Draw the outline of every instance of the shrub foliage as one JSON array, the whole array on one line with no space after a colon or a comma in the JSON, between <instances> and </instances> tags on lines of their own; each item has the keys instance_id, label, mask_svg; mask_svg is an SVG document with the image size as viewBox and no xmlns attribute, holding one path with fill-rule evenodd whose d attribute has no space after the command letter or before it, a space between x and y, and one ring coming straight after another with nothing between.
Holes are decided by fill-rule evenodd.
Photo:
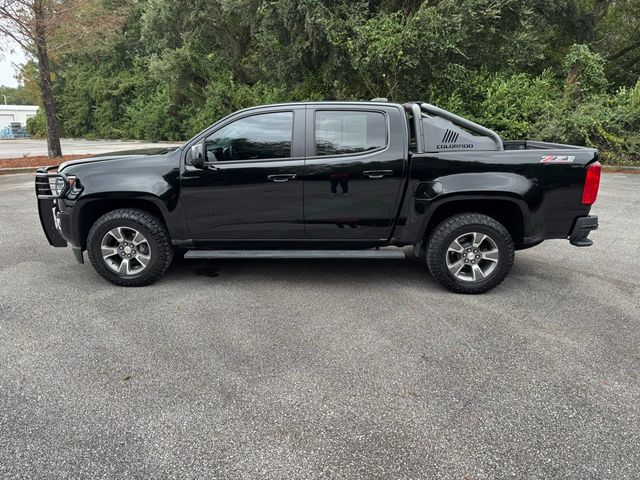
<instances>
[{"instance_id":1,"label":"shrub foliage","mask_svg":"<svg viewBox=\"0 0 640 480\"><path fill-rule=\"evenodd\" d=\"M614 1L604 0L424 0L183 0L138 0L130 2L127 20L114 38L75 50L67 48L55 61L55 92L66 136L125 137L158 140L184 140L224 115L246 106L283 101L335 99L366 99L383 95L397 101L424 99L498 130L507 139L527 138L595 146L601 150L605 161L613 163L639 163L640 127L640 46L635 35L640 31L640 0Z\"/></svg>"}]
</instances>

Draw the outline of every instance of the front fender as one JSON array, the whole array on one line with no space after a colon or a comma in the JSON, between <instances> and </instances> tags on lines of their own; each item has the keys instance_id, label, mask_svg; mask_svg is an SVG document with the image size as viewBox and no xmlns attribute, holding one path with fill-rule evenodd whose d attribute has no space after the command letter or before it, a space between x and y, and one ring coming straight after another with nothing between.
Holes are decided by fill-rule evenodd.
<instances>
[{"instance_id":1,"label":"front fender","mask_svg":"<svg viewBox=\"0 0 640 480\"><path fill-rule=\"evenodd\" d=\"M112 209L129 207L138 208L148 208L161 216L167 227L172 239L182 240L188 238L184 214L179 197L180 190L179 171L179 154L172 152L165 156L144 157L87 163L68 167L65 172L76 175L82 187L81 193L72 201L66 203L67 209L71 216L71 223L75 231L73 237L78 246L82 245L86 229L82 224L88 212L101 214Z\"/></svg>"}]
</instances>

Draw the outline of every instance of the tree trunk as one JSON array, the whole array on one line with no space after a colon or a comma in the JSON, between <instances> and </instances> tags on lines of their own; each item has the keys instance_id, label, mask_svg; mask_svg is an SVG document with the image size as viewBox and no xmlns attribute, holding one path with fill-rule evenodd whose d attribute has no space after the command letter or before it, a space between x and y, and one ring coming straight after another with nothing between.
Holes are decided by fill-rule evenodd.
<instances>
[{"instance_id":1,"label":"tree trunk","mask_svg":"<svg viewBox=\"0 0 640 480\"><path fill-rule=\"evenodd\" d=\"M56 108L52 89L50 67L47 44L45 19L42 0L36 0L34 4L35 30L35 41L37 49L37 56L39 68L39 75L41 92L46 123L48 155L52 159L57 158L62 156L56 112Z\"/></svg>"}]
</instances>

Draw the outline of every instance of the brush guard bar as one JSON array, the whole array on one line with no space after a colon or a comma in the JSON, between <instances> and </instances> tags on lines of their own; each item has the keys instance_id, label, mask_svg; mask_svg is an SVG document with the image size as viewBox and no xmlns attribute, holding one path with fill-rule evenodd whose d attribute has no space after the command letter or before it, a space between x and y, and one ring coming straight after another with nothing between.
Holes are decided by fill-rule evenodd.
<instances>
[{"instance_id":1,"label":"brush guard bar","mask_svg":"<svg viewBox=\"0 0 640 480\"><path fill-rule=\"evenodd\" d=\"M68 182L68 178L63 173L51 173L49 172L57 167L49 167L37 170L35 178L35 185L38 207L38 212L42 228L49 243L55 247L66 247L67 243L60 233L57 221L57 210L56 200L66 193L69 189ZM63 180L64 186L59 192L53 193L51 186L52 179L54 188L58 179Z\"/></svg>"}]
</instances>

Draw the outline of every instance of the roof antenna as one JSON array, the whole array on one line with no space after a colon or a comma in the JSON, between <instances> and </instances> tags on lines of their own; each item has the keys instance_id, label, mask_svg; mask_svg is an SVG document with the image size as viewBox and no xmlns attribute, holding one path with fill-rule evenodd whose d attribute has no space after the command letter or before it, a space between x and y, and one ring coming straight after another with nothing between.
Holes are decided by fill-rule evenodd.
<instances>
[{"instance_id":1,"label":"roof antenna","mask_svg":"<svg viewBox=\"0 0 640 480\"><path fill-rule=\"evenodd\" d=\"M380 102L385 103L389 101L388 98L382 97L378 97L371 99L371 102Z\"/></svg>"}]
</instances>

